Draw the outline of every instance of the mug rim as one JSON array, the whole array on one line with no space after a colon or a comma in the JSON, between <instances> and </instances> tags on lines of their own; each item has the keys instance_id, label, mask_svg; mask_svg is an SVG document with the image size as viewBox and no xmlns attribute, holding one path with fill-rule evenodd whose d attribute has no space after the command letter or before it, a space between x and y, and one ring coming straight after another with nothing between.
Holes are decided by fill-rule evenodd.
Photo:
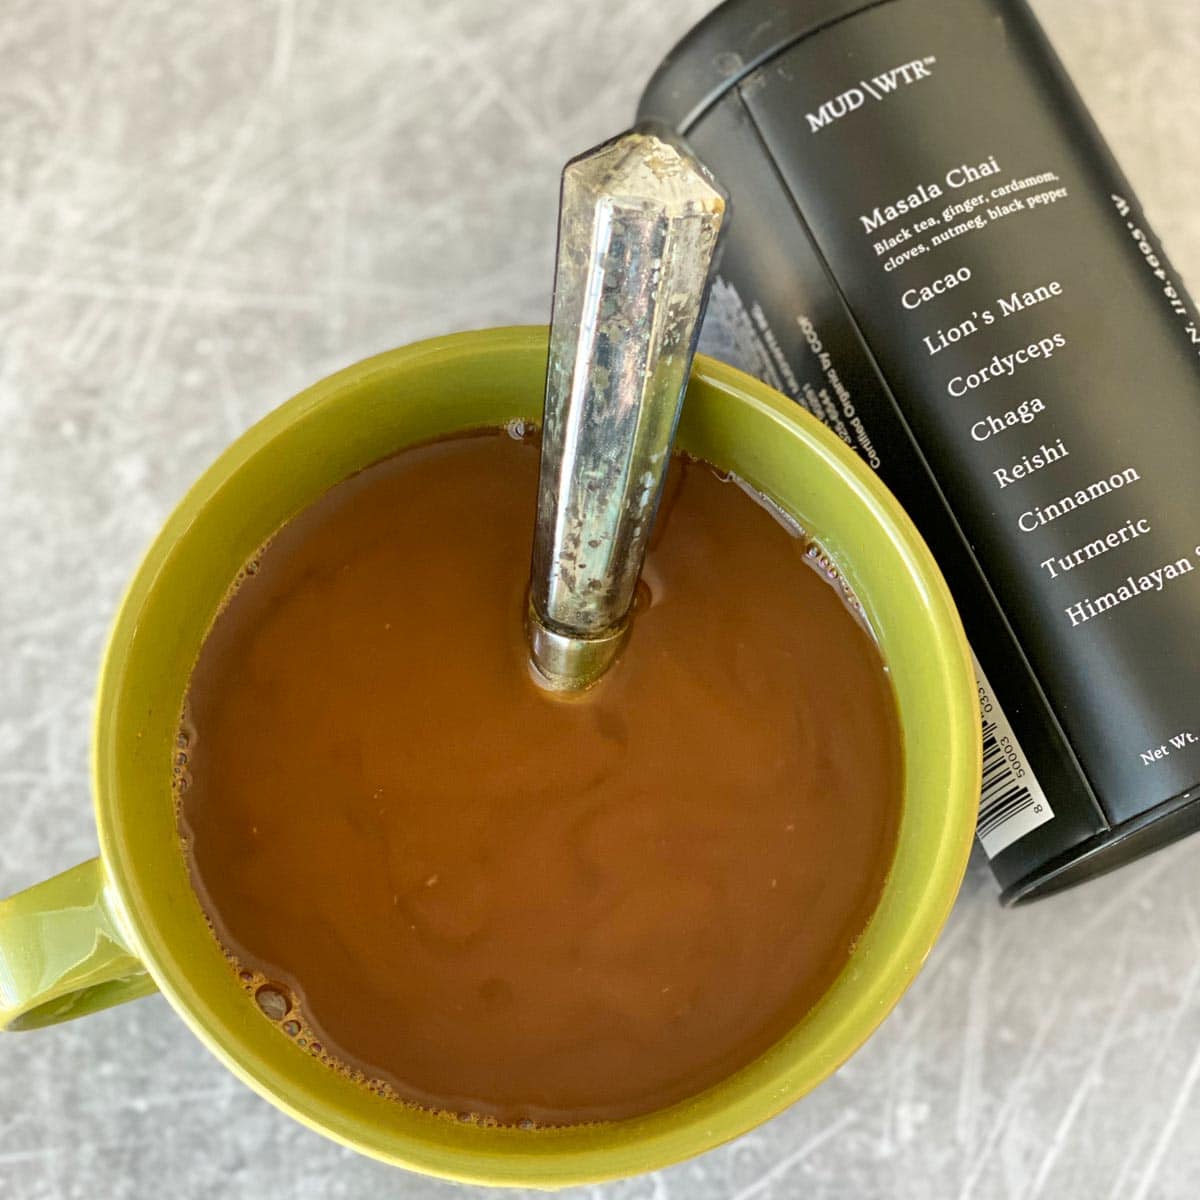
<instances>
[{"instance_id":1,"label":"mug rim","mask_svg":"<svg viewBox=\"0 0 1200 1200\"><path fill-rule=\"evenodd\" d=\"M94 804L101 851L122 928L160 990L196 1036L240 1079L296 1120L352 1148L389 1162L457 1181L512 1186L559 1187L617 1177L656 1168L688 1158L740 1135L780 1112L826 1078L866 1041L912 982L948 916L964 874L974 835L979 773L979 723L971 655L953 601L930 552L897 501L850 448L794 402L732 366L697 354L692 376L725 396L729 402L750 406L826 462L848 486L904 560L908 582L918 586L945 699L946 812L932 870L911 902L910 917L887 962L878 968L872 1004L848 1016L846 1035L807 1084L769 1095L763 1089L716 1109L721 1121L698 1115L678 1128L655 1128L656 1113L607 1126L632 1132L622 1155L613 1147L568 1148L533 1166L514 1140L509 1163L503 1153L455 1156L413 1144L402 1153L363 1142L351 1119L336 1120L318 1095L286 1095L193 1009L186 977L169 955L155 916L129 900L144 887L145 864L131 861L117 830L121 799L109 785L116 703L122 669L142 610L169 555L224 482L307 414L380 374L401 373L419 361L546 348L545 326L521 326L445 335L382 353L329 375L272 410L225 449L191 487L162 526L133 577L119 607L104 654L99 683L92 748ZM520 1136L548 1137L556 1131Z\"/></svg>"}]
</instances>

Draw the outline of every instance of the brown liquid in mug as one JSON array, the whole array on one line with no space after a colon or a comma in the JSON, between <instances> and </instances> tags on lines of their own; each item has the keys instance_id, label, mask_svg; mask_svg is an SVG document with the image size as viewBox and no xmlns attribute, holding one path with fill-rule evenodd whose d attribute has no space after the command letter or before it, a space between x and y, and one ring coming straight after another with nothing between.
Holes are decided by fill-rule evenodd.
<instances>
[{"instance_id":1,"label":"brown liquid in mug","mask_svg":"<svg viewBox=\"0 0 1200 1200\"><path fill-rule=\"evenodd\" d=\"M523 629L538 466L537 446L497 430L404 450L336 486L277 533L214 623L190 682L180 820L195 887L218 936L281 1031L385 1093L435 1109L509 1122L569 1123L642 1114L698 1093L757 1057L804 1015L839 973L876 903L893 855L900 804L901 751L893 696L878 649L811 547L754 498L701 463L675 463L645 571L640 608L625 653L597 688L576 700L553 698L531 680Z\"/></svg>"}]
</instances>

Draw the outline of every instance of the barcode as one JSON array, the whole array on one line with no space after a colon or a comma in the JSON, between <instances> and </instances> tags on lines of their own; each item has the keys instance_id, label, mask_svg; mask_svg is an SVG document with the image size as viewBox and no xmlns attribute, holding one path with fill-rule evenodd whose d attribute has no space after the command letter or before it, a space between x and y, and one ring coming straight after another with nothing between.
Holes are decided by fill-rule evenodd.
<instances>
[{"instance_id":1,"label":"barcode","mask_svg":"<svg viewBox=\"0 0 1200 1200\"><path fill-rule=\"evenodd\" d=\"M985 721L983 727L983 765L981 798L977 829L978 836L985 840L1004 823L1017 817L1029 807L1037 805L1029 789L1015 781L1013 769L1006 757L1004 748L999 739L995 722Z\"/></svg>"},{"instance_id":2,"label":"barcode","mask_svg":"<svg viewBox=\"0 0 1200 1200\"><path fill-rule=\"evenodd\" d=\"M1020 838L1054 817L1053 811L1023 751L980 666L976 660L982 720L982 781L977 834L989 858L994 857Z\"/></svg>"}]
</instances>

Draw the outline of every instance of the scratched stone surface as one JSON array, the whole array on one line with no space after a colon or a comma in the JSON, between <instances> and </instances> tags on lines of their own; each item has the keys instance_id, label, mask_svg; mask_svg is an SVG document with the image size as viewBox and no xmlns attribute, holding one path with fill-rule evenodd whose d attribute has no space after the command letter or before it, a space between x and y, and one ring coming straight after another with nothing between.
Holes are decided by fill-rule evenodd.
<instances>
[{"instance_id":1,"label":"scratched stone surface","mask_svg":"<svg viewBox=\"0 0 1200 1200\"><path fill-rule=\"evenodd\" d=\"M663 52L708 6L705 0L456 0L221 0L6 0L0 16L0 895L95 854L87 777L91 694L107 624L143 548L192 478L242 429L305 384L361 356L437 332L547 317L558 170L564 158L626 125L642 83ZM948 928L916 985L870 1044L813 1096L740 1142L651 1177L569 1193L580 1200L780 1200L787 1198L1189 1198L1200 1189L1200 838L1074 892L1015 913L1001 912L985 863L976 855ZM224 1072L158 997L50 1030L0 1037L0 1196L17 1200L71 1197L447 1198L472 1192L365 1161L291 1122ZM1193 0L1038 0L1035 4L1194 291L1200 286L1200 27Z\"/></svg>"}]
</instances>

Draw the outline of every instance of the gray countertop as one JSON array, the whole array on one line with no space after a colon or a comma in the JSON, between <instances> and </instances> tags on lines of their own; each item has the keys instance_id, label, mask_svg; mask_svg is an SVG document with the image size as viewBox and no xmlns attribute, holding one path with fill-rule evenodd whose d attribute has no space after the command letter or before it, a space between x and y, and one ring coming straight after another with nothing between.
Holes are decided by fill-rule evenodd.
<instances>
[{"instance_id":1,"label":"gray countertop","mask_svg":"<svg viewBox=\"0 0 1200 1200\"><path fill-rule=\"evenodd\" d=\"M307 383L364 355L441 331L547 318L558 170L564 158L628 124L640 86L665 50L710 6L703 0L544 0L202 2L17 0L0 13L0 894L7 894L96 853L87 782L92 687L109 619L143 548L190 481L240 430ZM1200 1190L1200 841L1190 841L1063 896L1014 912L1000 911L986 863L976 855L948 928L916 985L870 1044L818 1091L753 1135L659 1175L573 1193L613 1200L772 1200L795 1197L1129 1198L1194 1197ZM363 1160L291 1122L225 1072L158 997L45 1031L0 1037L0 1197L288 1197L446 1197L466 1191ZM1035 6L1194 292L1200 283L1200 27L1195 0L1037 0Z\"/></svg>"}]
</instances>

